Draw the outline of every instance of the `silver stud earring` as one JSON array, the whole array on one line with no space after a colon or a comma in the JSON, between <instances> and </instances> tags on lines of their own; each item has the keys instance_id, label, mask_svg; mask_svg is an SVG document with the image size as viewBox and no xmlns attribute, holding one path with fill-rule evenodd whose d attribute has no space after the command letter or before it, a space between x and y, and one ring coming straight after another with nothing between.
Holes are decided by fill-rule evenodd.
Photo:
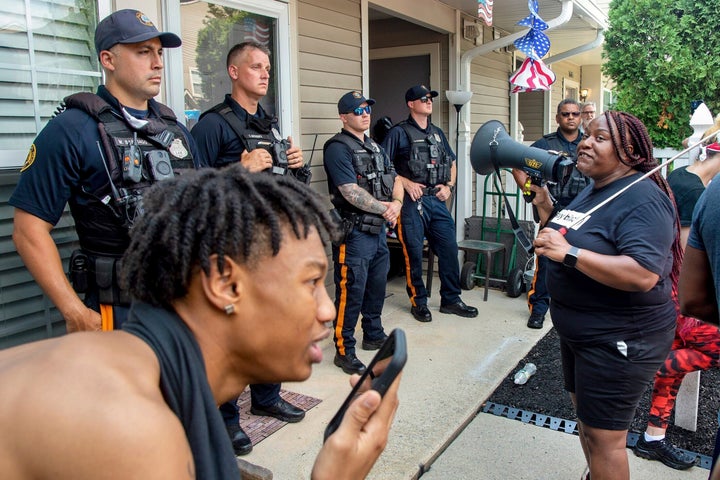
<instances>
[{"instance_id":1,"label":"silver stud earring","mask_svg":"<svg viewBox=\"0 0 720 480\"><path fill-rule=\"evenodd\" d=\"M229 304L224 307L225 314L227 315L231 315L235 312L235 308L233 304Z\"/></svg>"}]
</instances>

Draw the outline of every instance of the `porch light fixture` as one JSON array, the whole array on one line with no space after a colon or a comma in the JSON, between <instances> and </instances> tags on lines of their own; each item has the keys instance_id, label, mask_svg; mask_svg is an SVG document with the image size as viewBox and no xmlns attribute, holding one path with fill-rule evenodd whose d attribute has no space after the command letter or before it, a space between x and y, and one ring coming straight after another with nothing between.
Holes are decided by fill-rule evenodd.
<instances>
[{"instance_id":1,"label":"porch light fixture","mask_svg":"<svg viewBox=\"0 0 720 480\"><path fill-rule=\"evenodd\" d=\"M451 104L453 104L456 110L456 146L455 151L457 159L458 166L460 161L459 154L459 134L460 112L463 106L469 102L473 95L473 91L463 91L459 90L453 91L448 89L445 93L446 97ZM453 193L453 209L456 228L457 229L458 222L457 215L457 193ZM458 187L456 184L456 190Z\"/></svg>"},{"instance_id":2,"label":"porch light fixture","mask_svg":"<svg viewBox=\"0 0 720 480\"><path fill-rule=\"evenodd\" d=\"M585 102L587 99L589 92L590 91L586 88L584 88L580 90L580 92L579 97L581 102Z\"/></svg>"}]
</instances>

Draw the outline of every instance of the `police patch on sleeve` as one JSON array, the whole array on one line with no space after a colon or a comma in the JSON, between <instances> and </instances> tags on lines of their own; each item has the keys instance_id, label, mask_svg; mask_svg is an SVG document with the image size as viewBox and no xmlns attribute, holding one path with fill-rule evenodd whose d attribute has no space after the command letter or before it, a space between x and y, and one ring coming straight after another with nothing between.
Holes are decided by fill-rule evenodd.
<instances>
[{"instance_id":1,"label":"police patch on sleeve","mask_svg":"<svg viewBox=\"0 0 720 480\"><path fill-rule=\"evenodd\" d=\"M175 138L169 148L170 153L176 158L183 159L187 157L189 152L188 151L183 144L182 140L179 138Z\"/></svg>"},{"instance_id":2,"label":"police patch on sleeve","mask_svg":"<svg viewBox=\"0 0 720 480\"><path fill-rule=\"evenodd\" d=\"M20 171L21 173L28 169L34 162L34 161L36 157L36 145L32 144L29 151L27 156L25 162Z\"/></svg>"}]
</instances>

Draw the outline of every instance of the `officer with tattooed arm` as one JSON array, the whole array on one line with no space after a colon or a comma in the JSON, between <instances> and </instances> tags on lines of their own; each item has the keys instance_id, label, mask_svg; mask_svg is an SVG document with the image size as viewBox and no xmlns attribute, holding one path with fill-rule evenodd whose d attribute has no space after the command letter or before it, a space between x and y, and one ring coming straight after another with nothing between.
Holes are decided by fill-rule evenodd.
<instances>
[{"instance_id":1,"label":"officer with tattooed arm","mask_svg":"<svg viewBox=\"0 0 720 480\"><path fill-rule=\"evenodd\" d=\"M377 143L365 134L370 126L371 110L375 100L365 98L360 91L352 91L343 95L338 102L338 113L343 125L342 131L329 139L324 146L324 167L327 174L328 187L336 213L341 217L344 229L342 241L333 243L336 318L333 323L336 352L334 364L348 374L361 373L367 368L356 356L354 332L359 315L362 315L363 340L362 345L363 350L378 350L386 338L381 321L389 263L385 224L395 225L403 203L403 189L385 152Z\"/></svg>"}]
</instances>

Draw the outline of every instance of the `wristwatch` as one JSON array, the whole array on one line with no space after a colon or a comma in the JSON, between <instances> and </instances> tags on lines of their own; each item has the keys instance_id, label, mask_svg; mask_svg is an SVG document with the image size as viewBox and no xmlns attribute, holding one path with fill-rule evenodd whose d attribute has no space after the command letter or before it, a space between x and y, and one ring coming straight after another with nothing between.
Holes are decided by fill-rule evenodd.
<instances>
[{"instance_id":1,"label":"wristwatch","mask_svg":"<svg viewBox=\"0 0 720 480\"><path fill-rule=\"evenodd\" d=\"M575 246L571 246L570 250L568 252L565 256L562 263L565 266L569 268L575 268L578 258L579 252L579 248Z\"/></svg>"}]
</instances>

